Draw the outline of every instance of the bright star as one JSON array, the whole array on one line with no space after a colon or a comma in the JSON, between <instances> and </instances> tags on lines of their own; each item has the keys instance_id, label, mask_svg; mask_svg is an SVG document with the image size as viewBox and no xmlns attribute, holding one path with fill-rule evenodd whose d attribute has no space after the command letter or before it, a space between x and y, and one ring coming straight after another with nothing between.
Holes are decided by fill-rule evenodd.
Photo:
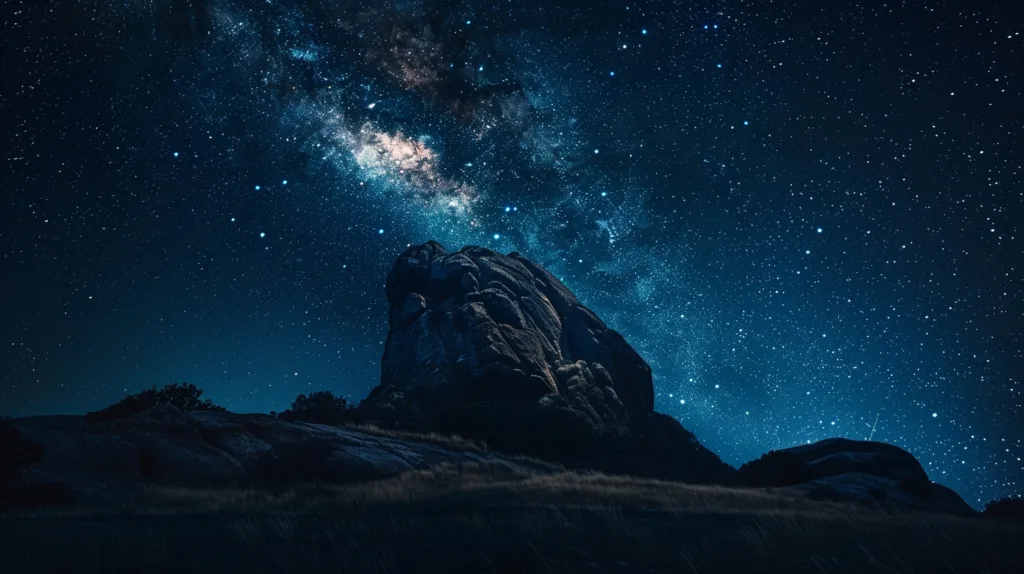
<instances>
[{"instance_id":1,"label":"bright star","mask_svg":"<svg viewBox=\"0 0 1024 574\"><path fill-rule=\"evenodd\" d=\"M613 71L612 71L609 73L611 77L614 77L615 76L615 72Z\"/></svg>"},{"instance_id":2,"label":"bright star","mask_svg":"<svg viewBox=\"0 0 1024 574\"><path fill-rule=\"evenodd\" d=\"M937 413L932 413L932 418L937 418Z\"/></svg>"},{"instance_id":3,"label":"bright star","mask_svg":"<svg viewBox=\"0 0 1024 574\"><path fill-rule=\"evenodd\" d=\"M641 30L641 34L643 35L647 35L648 32L646 28L645 28Z\"/></svg>"},{"instance_id":4,"label":"bright star","mask_svg":"<svg viewBox=\"0 0 1024 574\"><path fill-rule=\"evenodd\" d=\"M380 228L382 229L378 229L378 234L384 234L384 229Z\"/></svg>"},{"instance_id":5,"label":"bright star","mask_svg":"<svg viewBox=\"0 0 1024 574\"><path fill-rule=\"evenodd\" d=\"M261 238L265 238L266 234L263 232L261 232L260 235Z\"/></svg>"},{"instance_id":6,"label":"bright star","mask_svg":"<svg viewBox=\"0 0 1024 574\"><path fill-rule=\"evenodd\" d=\"M746 126L750 125L749 124L749 121L746 121L746 120L742 123Z\"/></svg>"},{"instance_id":7,"label":"bright star","mask_svg":"<svg viewBox=\"0 0 1024 574\"><path fill-rule=\"evenodd\" d=\"M511 211L511 207L505 207L504 211L507 213L509 213Z\"/></svg>"},{"instance_id":8,"label":"bright star","mask_svg":"<svg viewBox=\"0 0 1024 574\"><path fill-rule=\"evenodd\" d=\"M722 64L720 62L718 65L717 63L717 68L722 68Z\"/></svg>"},{"instance_id":9,"label":"bright star","mask_svg":"<svg viewBox=\"0 0 1024 574\"><path fill-rule=\"evenodd\" d=\"M178 152L174 152L173 155L173 157L177 158L179 155L179 153Z\"/></svg>"},{"instance_id":10,"label":"bright star","mask_svg":"<svg viewBox=\"0 0 1024 574\"><path fill-rule=\"evenodd\" d=\"M500 239L500 234L495 233L493 236L493 239L497 240Z\"/></svg>"},{"instance_id":11,"label":"bright star","mask_svg":"<svg viewBox=\"0 0 1024 574\"><path fill-rule=\"evenodd\" d=\"M822 233L823 231L823 229L819 227L818 229L817 227L817 233Z\"/></svg>"},{"instance_id":12,"label":"bright star","mask_svg":"<svg viewBox=\"0 0 1024 574\"><path fill-rule=\"evenodd\" d=\"M261 186L259 185L255 185L254 188L257 192L258 191L261 189Z\"/></svg>"},{"instance_id":13,"label":"bright star","mask_svg":"<svg viewBox=\"0 0 1024 574\"><path fill-rule=\"evenodd\" d=\"M288 184L288 180L282 180L282 185L286 185Z\"/></svg>"}]
</instances>

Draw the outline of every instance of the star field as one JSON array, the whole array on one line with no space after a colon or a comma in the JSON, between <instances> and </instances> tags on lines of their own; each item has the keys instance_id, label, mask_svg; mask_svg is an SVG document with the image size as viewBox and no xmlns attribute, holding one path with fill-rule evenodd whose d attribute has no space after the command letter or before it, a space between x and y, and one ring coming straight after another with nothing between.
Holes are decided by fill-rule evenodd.
<instances>
[{"instance_id":1,"label":"star field","mask_svg":"<svg viewBox=\"0 0 1024 574\"><path fill-rule=\"evenodd\" d=\"M387 324L382 282L394 258L410 243L434 239L453 249L469 243L521 253L552 271L609 325L619 330L653 367L658 409L678 418L725 461L737 465L768 450L835 436L891 442L917 455L933 480L949 485L975 505L1024 490L1024 228L1024 156L1022 88L1024 20L1009 4L757 2L473 2L433 0L250 2L235 0L46 3L13 1L3 9L2 140L2 359L0 411L14 415L91 411L149 385L189 380L232 411L282 410L299 393L326 388L359 400L376 384Z\"/></svg>"}]
</instances>

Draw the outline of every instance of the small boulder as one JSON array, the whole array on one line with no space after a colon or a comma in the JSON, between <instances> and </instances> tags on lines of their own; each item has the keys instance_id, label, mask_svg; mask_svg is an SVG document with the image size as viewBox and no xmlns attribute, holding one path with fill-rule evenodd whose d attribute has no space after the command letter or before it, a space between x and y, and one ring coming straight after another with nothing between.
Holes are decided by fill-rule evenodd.
<instances>
[{"instance_id":1,"label":"small boulder","mask_svg":"<svg viewBox=\"0 0 1024 574\"><path fill-rule=\"evenodd\" d=\"M918 460L907 451L886 443L833 438L806 445L770 452L741 466L737 474L740 484L767 487L792 487L803 491L815 498L872 504L897 508L939 511L969 514L974 512L961 497L947 487L931 482Z\"/></svg>"}]
</instances>

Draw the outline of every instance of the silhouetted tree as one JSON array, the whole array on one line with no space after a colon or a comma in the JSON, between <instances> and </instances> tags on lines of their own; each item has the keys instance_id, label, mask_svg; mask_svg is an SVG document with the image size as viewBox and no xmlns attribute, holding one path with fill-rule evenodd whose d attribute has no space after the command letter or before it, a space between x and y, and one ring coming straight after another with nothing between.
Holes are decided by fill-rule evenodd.
<instances>
[{"instance_id":1,"label":"silhouetted tree","mask_svg":"<svg viewBox=\"0 0 1024 574\"><path fill-rule=\"evenodd\" d=\"M286 420L312 422L323 424L341 424L350 420L352 410L344 397L337 397L330 391L320 391L308 394L299 394L291 404L291 408L280 413L277 417Z\"/></svg>"},{"instance_id":2,"label":"silhouetted tree","mask_svg":"<svg viewBox=\"0 0 1024 574\"><path fill-rule=\"evenodd\" d=\"M193 384L185 382L170 384L158 390L155 386L135 394L129 395L120 401L101 410L87 413L86 418L87 422L98 422L128 417L159 404L170 404L184 411L199 410L222 411L227 410L208 399L200 399L204 391Z\"/></svg>"}]
</instances>

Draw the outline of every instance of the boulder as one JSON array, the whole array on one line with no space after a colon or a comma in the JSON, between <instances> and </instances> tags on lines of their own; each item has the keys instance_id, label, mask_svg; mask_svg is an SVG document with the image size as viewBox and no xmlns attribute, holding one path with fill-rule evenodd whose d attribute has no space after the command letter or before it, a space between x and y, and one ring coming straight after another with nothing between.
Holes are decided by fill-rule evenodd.
<instances>
[{"instance_id":1,"label":"boulder","mask_svg":"<svg viewBox=\"0 0 1024 574\"><path fill-rule=\"evenodd\" d=\"M651 368L622 337L582 304L558 279L536 264L515 253L504 255L482 247L466 247L452 254L435 241L409 247L396 260L387 277L386 294L389 305L389 328L381 368L381 382L359 408L360 416L386 426L457 434L484 441L497 450L543 457L574 466L649 476L705 482L727 482L733 471L672 418L655 413Z\"/></svg>"},{"instance_id":2,"label":"boulder","mask_svg":"<svg viewBox=\"0 0 1024 574\"><path fill-rule=\"evenodd\" d=\"M742 465L737 474L738 480L743 485L769 487L792 487L803 491L815 498L880 505L895 508L951 512L963 514L974 513L969 505L951 489L930 481L924 469L912 454L896 446L878 442L833 438L806 445L770 452L755 460Z\"/></svg>"}]
</instances>

